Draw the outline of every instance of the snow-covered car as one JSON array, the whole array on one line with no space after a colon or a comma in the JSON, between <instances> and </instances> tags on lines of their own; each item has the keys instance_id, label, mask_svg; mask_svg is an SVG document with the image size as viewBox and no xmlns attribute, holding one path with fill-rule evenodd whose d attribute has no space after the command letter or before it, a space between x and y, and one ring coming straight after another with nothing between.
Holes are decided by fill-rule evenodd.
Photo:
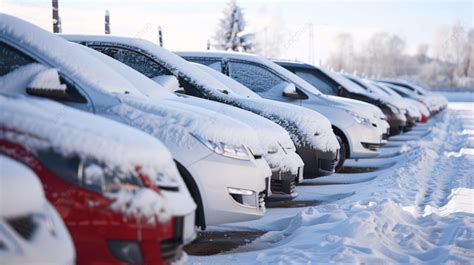
<instances>
[{"instance_id":1,"label":"snow-covered car","mask_svg":"<svg viewBox=\"0 0 474 265\"><path fill-rule=\"evenodd\" d=\"M381 82L402 87L407 89L413 92L418 95L422 96L421 99L428 104L434 113L436 113L446 108L448 103L446 98L438 94L431 92L420 86L408 82L396 80L381 80L378 82Z\"/></svg>"},{"instance_id":2,"label":"snow-covered car","mask_svg":"<svg viewBox=\"0 0 474 265\"><path fill-rule=\"evenodd\" d=\"M341 168L345 158L360 158L377 156L379 153L378 149L381 144L382 134L371 120L373 118L364 116L357 107L324 95L310 84L282 67L266 59L252 54L225 52L179 52L178 54L191 61L207 65L229 76L247 87L262 97L295 105L305 107L323 114L331 122L333 130L340 142L339 159L337 168Z\"/></svg>"},{"instance_id":3,"label":"snow-covered car","mask_svg":"<svg viewBox=\"0 0 474 265\"><path fill-rule=\"evenodd\" d=\"M3 265L30 264L46 264L71 265L75 263L75 249L70 236L60 216L46 198L41 183L32 170L20 163L5 156L0 153L0 260Z\"/></svg>"},{"instance_id":4,"label":"snow-covered car","mask_svg":"<svg viewBox=\"0 0 474 265\"><path fill-rule=\"evenodd\" d=\"M272 102L258 98L249 99L230 92L224 84L205 72L176 55L148 41L134 38L106 36L66 35L65 38L92 48L126 64L150 78L158 82L173 74L178 80L178 84L186 94L212 100L231 105L250 111L269 119L286 129L294 141L294 145L286 141L282 143L284 149L292 152L295 144L297 148L297 152L304 161L304 177L315 177L334 173L334 164L337 154L338 144L327 120L317 113L300 110L291 106L276 105ZM291 178L296 177L298 163L294 163L294 159L286 160L292 164L290 174L284 174ZM268 145L264 145L264 153L271 152ZM280 179L281 174L274 174L275 180ZM275 164L275 168L281 167ZM154 93L150 90L149 95ZM272 158L268 160L274 162Z\"/></svg>"},{"instance_id":5,"label":"snow-covered car","mask_svg":"<svg viewBox=\"0 0 474 265\"><path fill-rule=\"evenodd\" d=\"M270 166L272 171L271 192L271 196L276 199L293 198L297 196L295 189L296 182L301 182L303 177L303 162L300 157L295 153L296 149L287 132L282 128L276 124L262 117L238 108L217 102L179 94L175 95L171 91L176 91L179 87L178 80L173 76L162 76L153 80L145 76L126 65L104 54L84 46L79 46L83 49L87 51L125 77L142 92L155 99L161 99L163 94L168 94L166 100L181 102L223 114L243 122L255 130L259 138L263 152L263 156ZM164 86L168 91L160 91ZM155 82L163 84L163 87L159 86Z\"/></svg>"},{"instance_id":6,"label":"snow-covered car","mask_svg":"<svg viewBox=\"0 0 474 265\"><path fill-rule=\"evenodd\" d=\"M427 106L423 103L415 99L407 97L403 97L393 89L388 84L376 81L372 81L373 83L374 84L384 91L389 95L393 97L400 98L404 99L405 100L413 105L419 110L422 115L421 122L426 123L430 117L431 116L430 111Z\"/></svg>"},{"instance_id":7,"label":"snow-covered car","mask_svg":"<svg viewBox=\"0 0 474 265\"><path fill-rule=\"evenodd\" d=\"M269 188L271 172L267 162L263 159L256 133L248 126L229 117L185 104L163 100L150 99L144 95L125 78L77 45L20 19L7 15L0 15L0 53L8 59L0 68L0 85L2 93L19 94L54 99L72 107L112 119L139 129L159 139L171 152L180 173L198 207L196 214L196 224L204 229L208 225L257 219L263 216L265 212L264 196ZM167 97L169 93L163 93L163 98ZM193 210L184 215L194 214Z\"/></svg>"},{"instance_id":8,"label":"snow-covered car","mask_svg":"<svg viewBox=\"0 0 474 265\"><path fill-rule=\"evenodd\" d=\"M344 101L348 104L354 105L357 109L361 111L365 110L364 115L370 118L370 119L382 133L382 142L386 144L390 131L390 125L388 124L386 116L379 107L375 105L379 101L369 100L359 100L362 98L351 97L352 93L348 92L355 90L361 92L358 88L358 85L351 82L341 76L309 64L297 62L283 61L273 61L303 79L317 89L322 93L339 101ZM347 97L347 100L342 99Z\"/></svg>"},{"instance_id":9,"label":"snow-covered car","mask_svg":"<svg viewBox=\"0 0 474 265\"><path fill-rule=\"evenodd\" d=\"M43 185L46 196L62 217L72 236L77 255L77 264L109 263L108 264L149 262L158 264L180 259L182 252L182 245L193 240L195 236L194 213L196 206L180 176L169 152L159 141L144 133L111 120L73 109L53 101L28 97L22 95L8 96L0 94L0 103L2 110L0 117L0 153L6 155L27 166L36 173ZM25 225L25 232L29 230L27 220L21 224Z\"/></svg>"},{"instance_id":10,"label":"snow-covered car","mask_svg":"<svg viewBox=\"0 0 474 265\"><path fill-rule=\"evenodd\" d=\"M426 123L430 115L428 108L422 103L410 98L404 98L399 95L385 84L371 80L364 80L371 84L371 91L376 94L381 96L388 97L392 100L400 102L400 104L405 104L407 110L411 116L416 116L419 122Z\"/></svg>"},{"instance_id":11,"label":"snow-covered car","mask_svg":"<svg viewBox=\"0 0 474 265\"><path fill-rule=\"evenodd\" d=\"M368 82L354 75L344 74L343 77L356 84L366 91L365 95L369 97L374 100L380 101L385 107L383 108L387 116L388 121L391 125L392 134L396 134L412 127L416 122L416 117L411 116L409 111L406 109L406 105L403 102L395 100L395 101L388 97L381 96L372 92L378 89ZM399 125L399 131L397 131L396 125ZM398 113L402 113L402 116L398 115ZM401 119L403 115L406 119ZM404 123L404 125L400 124Z\"/></svg>"}]
</instances>

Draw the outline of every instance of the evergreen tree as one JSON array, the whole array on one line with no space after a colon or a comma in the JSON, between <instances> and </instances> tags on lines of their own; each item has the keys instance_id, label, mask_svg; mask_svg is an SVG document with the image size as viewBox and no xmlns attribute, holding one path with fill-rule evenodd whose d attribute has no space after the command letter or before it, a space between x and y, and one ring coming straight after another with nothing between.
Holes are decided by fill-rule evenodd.
<instances>
[{"instance_id":1,"label":"evergreen tree","mask_svg":"<svg viewBox=\"0 0 474 265\"><path fill-rule=\"evenodd\" d=\"M248 51L252 50L252 46L251 39L249 34L244 34L244 30L246 25L242 10L237 4L235 0L231 0L228 4L224 11L224 17L220 20L218 29L214 38L215 42L214 47L219 50L238 51Z\"/></svg>"}]
</instances>

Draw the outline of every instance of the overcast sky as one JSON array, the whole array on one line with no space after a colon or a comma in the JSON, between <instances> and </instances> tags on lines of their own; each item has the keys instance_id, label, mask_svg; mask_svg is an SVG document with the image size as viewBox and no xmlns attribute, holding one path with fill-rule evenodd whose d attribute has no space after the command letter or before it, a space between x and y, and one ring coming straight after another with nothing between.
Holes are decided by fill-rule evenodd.
<instances>
[{"instance_id":1,"label":"overcast sky","mask_svg":"<svg viewBox=\"0 0 474 265\"><path fill-rule=\"evenodd\" d=\"M316 62L327 57L330 51L333 37L342 32L352 33L358 43L362 43L377 31L385 31L401 35L408 42L410 51L414 51L419 44L432 42L435 31L439 28L459 21L469 27L474 27L474 1L391 1L387 0L371 1L291 1L261 0L247 1L241 0L237 3L242 6L249 29L260 30L270 23L282 29L290 37L286 42L281 57L309 61L309 23L313 24L313 55ZM104 30L104 13L107 8L111 14L111 30L113 34L145 38L157 42L157 25L163 28L165 47L172 50L202 50L206 48L207 40L212 38L227 1L221 0L202 1L180 0L169 1L159 0L59 0L60 14L62 21L63 33L79 33L102 34ZM50 31L52 30L51 7L51 0L0 0L0 12L16 15Z\"/></svg>"}]
</instances>

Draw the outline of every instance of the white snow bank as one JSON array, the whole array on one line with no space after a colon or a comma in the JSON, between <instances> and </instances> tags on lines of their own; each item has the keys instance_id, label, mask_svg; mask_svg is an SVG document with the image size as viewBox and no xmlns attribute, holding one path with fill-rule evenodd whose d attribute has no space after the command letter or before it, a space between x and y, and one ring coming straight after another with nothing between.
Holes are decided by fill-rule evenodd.
<instances>
[{"instance_id":1,"label":"white snow bank","mask_svg":"<svg viewBox=\"0 0 474 265\"><path fill-rule=\"evenodd\" d=\"M35 173L22 164L5 156L0 154L0 216L4 218L18 217L37 212L43 207L46 201L42 185Z\"/></svg>"},{"instance_id":2,"label":"white snow bank","mask_svg":"<svg viewBox=\"0 0 474 265\"><path fill-rule=\"evenodd\" d=\"M8 130L2 132L0 137L19 143L26 148L33 151L51 148L56 152L66 157L78 156L84 159L93 159L99 161L109 168L123 172L125 176L137 175L136 168L138 167L159 185L168 186L180 186L179 174L169 152L159 141L144 133L112 121L80 111L75 110L52 101L39 99L26 98L22 96L8 97L0 95L0 104L2 108L0 115L0 126ZM154 212L157 217L166 216L167 207ZM137 195L135 204L146 205L146 202L141 202L141 198ZM150 211L143 209L143 213L149 213ZM159 205L165 205L164 201ZM114 177L120 177L120 174Z\"/></svg>"}]
</instances>

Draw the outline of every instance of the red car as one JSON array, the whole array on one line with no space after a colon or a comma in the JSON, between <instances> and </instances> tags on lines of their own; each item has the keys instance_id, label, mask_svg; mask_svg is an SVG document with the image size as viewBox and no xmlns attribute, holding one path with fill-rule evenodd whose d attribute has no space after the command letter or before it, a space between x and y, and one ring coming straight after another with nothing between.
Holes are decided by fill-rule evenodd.
<instances>
[{"instance_id":1,"label":"red car","mask_svg":"<svg viewBox=\"0 0 474 265\"><path fill-rule=\"evenodd\" d=\"M44 126L52 126L48 129L40 128L28 130L22 128L32 128L36 126L18 126L18 115L6 118L0 114L0 153L10 157L26 165L36 173L42 182L47 198L61 215L72 237L76 250L77 264L162 264L177 260L182 256L182 247L185 240L190 240L194 235L194 212L188 217L172 217L162 221L153 222L155 216L147 214L150 209L155 210L159 209L166 219L166 210L159 198L160 189L149 177L141 173L139 166L130 172L112 166L97 156L71 151L71 146L67 147L68 155L63 151L57 151L57 143L52 143L48 135L50 130L61 130L30 113L38 123L44 122ZM14 101L3 101L0 94L0 103L6 114L14 112ZM177 185L173 187L164 187L169 191L180 192L181 187ZM133 201L132 194L140 195L140 200ZM64 107L61 106L62 114L71 119L71 115L64 114ZM96 119L95 115L81 114L90 116L91 120ZM71 110L68 114L79 112ZM107 121L105 125L115 122ZM136 132L130 128L130 133Z\"/></svg>"}]
</instances>

